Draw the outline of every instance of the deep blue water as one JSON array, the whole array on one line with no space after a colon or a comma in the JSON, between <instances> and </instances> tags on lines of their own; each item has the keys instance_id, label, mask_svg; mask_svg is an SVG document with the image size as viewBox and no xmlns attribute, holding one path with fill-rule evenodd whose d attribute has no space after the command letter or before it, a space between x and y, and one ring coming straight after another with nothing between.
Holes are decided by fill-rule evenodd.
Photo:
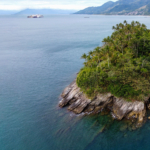
<instances>
[{"instance_id":1,"label":"deep blue water","mask_svg":"<svg viewBox=\"0 0 150 150\"><path fill-rule=\"evenodd\" d=\"M68 84L72 82L78 72L83 65L83 60L79 59L82 54L94 49L97 46L102 45L101 40L112 33L112 26L125 20L131 22L132 20L144 23L150 28L150 17L120 16L88 16L91 18L84 18L84 15L63 15L61 16L49 16L39 19L28 19L25 17L0 17L0 150L149 150L150 142L150 121L148 121L140 128L134 131L129 130L119 131L124 122L120 122L112 119L111 116L103 115L102 114L85 116L83 115L75 115L64 108L62 109L58 108L59 97L62 91ZM104 128L103 132L100 131Z\"/></svg>"}]
</instances>

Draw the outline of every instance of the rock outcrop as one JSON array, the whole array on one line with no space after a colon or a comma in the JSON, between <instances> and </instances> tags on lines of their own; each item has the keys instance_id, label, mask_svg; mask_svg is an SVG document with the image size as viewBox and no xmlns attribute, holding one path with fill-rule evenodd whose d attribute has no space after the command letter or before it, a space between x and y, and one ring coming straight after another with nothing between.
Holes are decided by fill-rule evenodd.
<instances>
[{"instance_id":1,"label":"rock outcrop","mask_svg":"<svg viewBox=\"0 0 150 150\"><path fill-rule=\"evenodd\" d=\"M125 117L129 119L132 118L137 118L138 120L138 122L143 122L143 118L145 117L146 111L146 107L144 103L145 102L136 101L132 102L128 102L122 98L119 98L115 97L110 93L103 94L99 94L93 99L88 99L85 94L81 91L79 87L77 85L75 80L73 83L72 83L67 87L66 87L61 96L61 101L59 102L59 106L62 107L68 106L68 110L72 111L77 114L79 114L83 112L86 113L98 113L102 111L102 110L106 108L110 110L112 114L112 116L119 120L121 120Z\"/></svg>"},{"instance_id":2,"label":"rock outcrop","mask_svg":"<svg viewBox=\"0 0 150 150\"><path fill-rule=\"evenodd\" d=\"M144 102L134 101L136 102L127 102L126 100L119 98L115 98L114 96L113 101L113 111L114 115L118 118L117 119L121 120L123 117L127 116L129 118L133 117L138 118L139 122L142 122L143 121L143 117L145 117L146 109Z\"/></svg>"},{"instance_id":3,"label":"rock outcrop","mask_svg":"<svg viewBox=\"0 0 150 150\"><path fill-rule=\"evenodd\" d=\"M91 104L91 99L88 99L83 92L80 91L80 88L78 88L75 81L66 88L65 89L62 94L62 96L61 94L62 99L59 103L59 106L62 107L66 106L67 105L71 105L68 108L68 110L72 111L78 114L79 114L87 107L90 102Z\"/></svg>"}]
</instances>

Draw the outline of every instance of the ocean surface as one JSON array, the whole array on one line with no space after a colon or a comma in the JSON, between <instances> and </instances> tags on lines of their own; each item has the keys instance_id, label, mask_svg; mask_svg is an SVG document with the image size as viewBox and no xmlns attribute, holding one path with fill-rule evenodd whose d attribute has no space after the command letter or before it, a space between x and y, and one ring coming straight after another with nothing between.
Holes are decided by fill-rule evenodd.
<instances>
[{"instance_id":1,"label":"ocean surface","mask_svg":"<svg viewBox=\"0 0 150 150\"><path fill-rule=\"evenodd\" d=\"M45 16L45 18L37 19L28 19L24 16L20 17L11 16L9 17L1 16L0 19L0 150L150 150L150 122L149 120L140 128L136 130L129 129L123 130L124 121L113 120L111 116L102 114L85 116L84 114L76 115L70 112L65 108L61 109L58 107L59 97L64 88L74 80L77 73L83 65L83 60L80 59L81 55L88 52L98 46L102 45L102 39L112 33L112 26L125 20L129 22L133 21L139 21L146 24L149 29L150 27L150 17L136 16L98 16L100 15L87 16L90 18L84 18L88 15L60 15L56 16Z\"/></svg>"}]
</instances>

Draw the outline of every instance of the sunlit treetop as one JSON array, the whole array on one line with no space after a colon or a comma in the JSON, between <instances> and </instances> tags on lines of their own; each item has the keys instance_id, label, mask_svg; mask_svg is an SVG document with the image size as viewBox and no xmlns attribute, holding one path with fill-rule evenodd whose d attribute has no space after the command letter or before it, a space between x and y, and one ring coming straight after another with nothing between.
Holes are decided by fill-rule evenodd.
<instances>
[{"instance_id":1,"label":"sunlit treetop","mask_svg":"<svg viewBox=\"0 0 150 150\"><path fill-rule=\"evenodd\" d=\"M85 59L84 66L79 73L77 77L77 83L80 88L90 97L96 96L96 94L100 93L111 92L115 96L119 97L123 97L128 100L145 100L145 97L150 94L150 30L146 29L146 25L134 21L129 24L125 21L112 27L114 31L111 36L103 39L103 43L104 43L102 47L98 47L91 51L87 54L83 54L81 58Z\"/></svg>"}]
</instances>

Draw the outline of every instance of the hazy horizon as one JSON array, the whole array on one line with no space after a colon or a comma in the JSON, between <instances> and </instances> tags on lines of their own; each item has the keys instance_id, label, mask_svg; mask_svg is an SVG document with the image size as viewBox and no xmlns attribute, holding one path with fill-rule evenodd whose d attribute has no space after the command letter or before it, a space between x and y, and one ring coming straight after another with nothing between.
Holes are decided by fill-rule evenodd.
<instances>
[{"instance_id":1,"label":"hazy horizon","mask_svg":"<svg viewBox=\"0 0 150 150\"><path fill-rule=\"evenodd\" d=\"M2 0L0 3L0 10L9 11L15 10L16 11L20 11L26 9L53 9L70 10L80 10L88 7L95 6L100 6L109 1L110 0L100 0L102 1L96 0L91 1L89 0L81 0L83 1L77 0L76 1L70 0L62 0L64 1L58 0L54 0L56 1L50 0L45 0L41 1L37 0ZM111 0L114 1L118 1L116 0Z\"/></svg>"}]
</instances>

